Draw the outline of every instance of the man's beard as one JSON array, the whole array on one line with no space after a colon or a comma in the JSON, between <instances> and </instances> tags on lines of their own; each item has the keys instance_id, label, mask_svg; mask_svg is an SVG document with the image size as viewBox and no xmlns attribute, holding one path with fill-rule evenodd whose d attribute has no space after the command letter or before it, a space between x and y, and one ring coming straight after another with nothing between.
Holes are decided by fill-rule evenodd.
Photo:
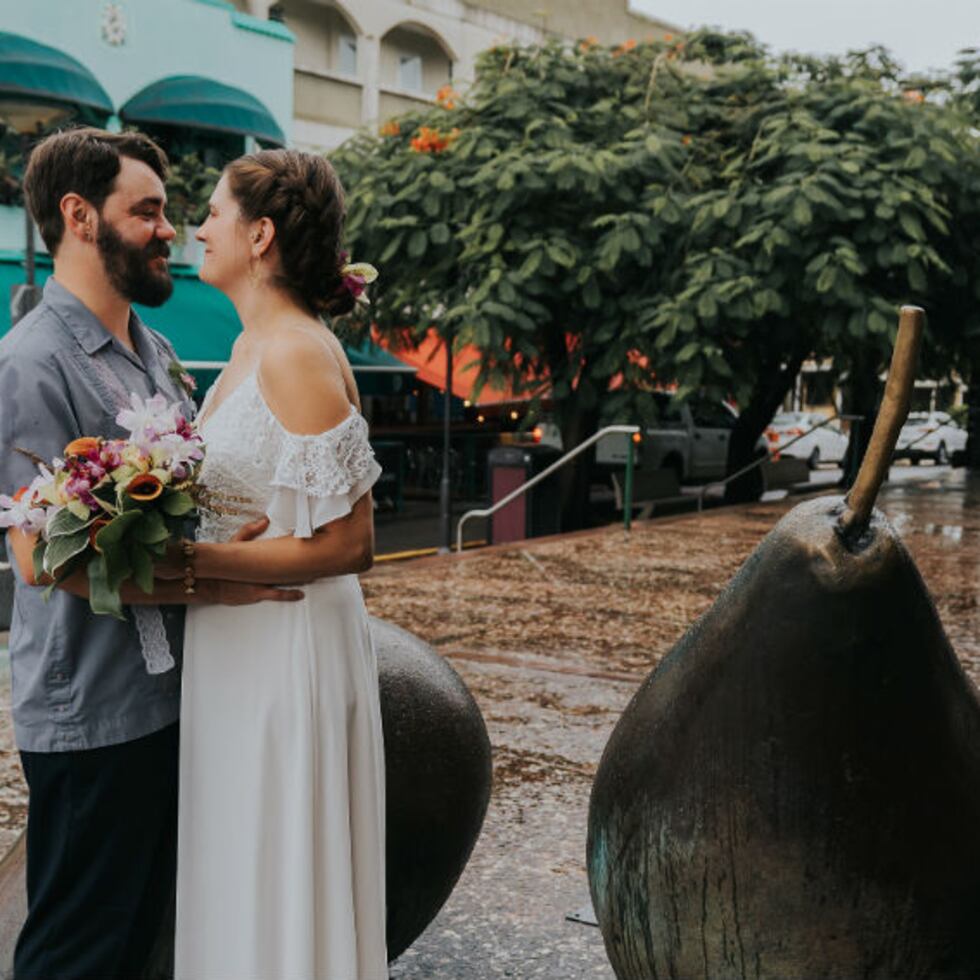
<instances>
[{"instance_id":1,"label":"man's beard","mask_svg":"<svg viewBox=\"0 0 980 980\"><path fill-rule=\"evenodd\" d=\"M96 243L103 261L109 280L118 293L131 302L153 307L161 306L172 294L173 283L167 266L156 272L149 263L157 257L169 257L170 251L169 243L154 237L146 247L130 246L107 221L101 220L99 226Z\"/></svg>"}]
</instances>

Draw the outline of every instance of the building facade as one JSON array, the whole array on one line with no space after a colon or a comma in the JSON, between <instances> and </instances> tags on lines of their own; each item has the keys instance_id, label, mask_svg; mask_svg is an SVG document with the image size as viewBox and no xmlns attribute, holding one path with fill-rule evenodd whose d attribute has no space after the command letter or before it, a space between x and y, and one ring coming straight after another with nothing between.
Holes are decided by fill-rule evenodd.
<instances>
[{"instance_id":1,"label":"building facade","mask_svg":"<svg viewBox=\"0 0 980 980\"><path fill-rule=\"evenodd\" d=\"M549 37L572 39L593 36L602 43L619 43L629 38L659 38L675 28L629 10L627 0L552 0L547 11L520 0L336 0L235 0L236 9L260 19L280 19L295 37L293 142L308 148L330 149L340 144L362 126L375 127L394 116L430 102L445 84L464 89L472 79L478 53L502 42L537 43Z\"/></svg>"}]
</instances>

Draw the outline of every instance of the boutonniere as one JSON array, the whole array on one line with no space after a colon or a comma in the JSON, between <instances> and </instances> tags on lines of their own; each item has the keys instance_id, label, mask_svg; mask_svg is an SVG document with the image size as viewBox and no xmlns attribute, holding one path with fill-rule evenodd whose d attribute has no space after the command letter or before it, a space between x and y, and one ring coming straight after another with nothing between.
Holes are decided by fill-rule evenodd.
<instances>
[{"instance_id":1,"label":"boutonniere","mask_svg":"<svg viewBox=\"0 0 980 980\"><path fill-rule=\"evenodd\" d=\"M180 362L176 359L171 361L168 369L168 373L170 377L175 383L180 385L188 396L193 397L197 389L197 384L194 378Z\"/></svg>"}]
</instances>

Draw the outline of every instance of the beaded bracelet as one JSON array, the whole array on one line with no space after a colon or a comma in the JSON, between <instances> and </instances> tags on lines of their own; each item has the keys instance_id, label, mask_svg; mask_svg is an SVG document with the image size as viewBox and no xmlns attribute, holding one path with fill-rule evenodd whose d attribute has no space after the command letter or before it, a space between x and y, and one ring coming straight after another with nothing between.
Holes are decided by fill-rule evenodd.
<instances>
[{"instance_id":1,"label":"beaded bracelet","mask_svg":"<svg viewBox=\"0 0 980 980\"><path fill-rule=\"evenodd\" d=\"M180 543L183 556L185 561L183 582L185 595L192 596L196 594L196 578L195 574L194 563L196 552L195 543L187 539L182 539Z\"/></svg>"}]
</instances>

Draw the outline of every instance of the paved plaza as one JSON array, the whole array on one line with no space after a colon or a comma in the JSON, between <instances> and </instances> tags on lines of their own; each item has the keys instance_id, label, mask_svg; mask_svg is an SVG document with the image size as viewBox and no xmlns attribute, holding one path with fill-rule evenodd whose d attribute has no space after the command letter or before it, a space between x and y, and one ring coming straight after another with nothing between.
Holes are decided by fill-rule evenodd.
<instances>
[{"instance_id":1,"label":"paved plaza","mask_svg":"<svg viewBox=\"0 0 980 980\"><path fill-rule=\"evenodd\" d=\"M457 887L437 919L391 969L396 980L544 977L559 980L612 978L598 929L566 920L566 915L586 904L585 841L589 789L601 751L621 711L640 682L699 614L709 607L727 580L796 498L639 523L628 537L620 527L419 561L379 564L363 581L370 612L410 630L431 643L463 677L483 711L494 749L494 789L482 835ZM974 682L980 681L980 622L977 567L980 556L980 479L964 472L900 467L879 502L901 533L932 593L953 644ZM12 843L25 821L25 794L9 728L9 693L4 691L0 727L0 848Z\"/></svg>"}]
</instances>

